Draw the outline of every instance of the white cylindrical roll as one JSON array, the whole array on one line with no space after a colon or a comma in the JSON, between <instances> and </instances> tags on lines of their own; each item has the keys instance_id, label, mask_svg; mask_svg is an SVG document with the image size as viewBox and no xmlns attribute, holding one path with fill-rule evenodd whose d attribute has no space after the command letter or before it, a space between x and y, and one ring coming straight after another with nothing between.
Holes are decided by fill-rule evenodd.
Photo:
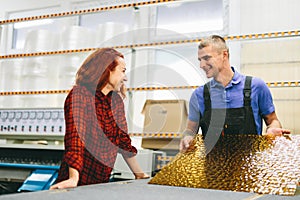
<instances>
[{"instance_id":1,"label":"white cylindrical roll","mask_svg":"<svg viewBox=\"0 0 300 200\"><path fill-rule=\"evenodd\" d=\"M23 67L21 73L21 83L20 90L25 91L40 91L57 89L57 82L58 78L57 73L58 73L57 56L40 56L38 57L29 57L24 60ZM28 33L25 40L24 48L24 52L29 53L34 52L57 51L60 47L60 35L48 30L41 29L37 30L33 30ZM36 95L24 95L20 97L20 105L25 108L42 107L52 107L56 105L53 99L55 100L54 96Z\"/></svg>"},{"instance_id":2,"label":"white cylindrical roll","mask_svg":"<svg viewBox=\"0 0 300 200\"><path fill-rule=\"evenodd\" d=\"M47 90L48 86L48 79L46 75L44 74L39 74L33 73L31 74L27 74L23 75L22 80L23 90L26 91L42 91ZM46 107L51 103L50 99L52 99L50 95L47 99L44 95L25 95L20 98L22 102L22 107L28 108L41 107Z\"/></svg>"},{"instance_id":3,"label":"white cylindrical roll","mask_svg":"<svg viewBox=\"0 0 300 200\"><path fill-rule=\"evenodd\" d=\"M76 26L68 26L62 31L61 40L61 48L64 49L75 49L90 48L94 46L95 39L94 34L94 32L84 27Z\"/></svg>"},{"instance_id":4,"label":"white cylindrical roll","mask_svg":"<svg viewBox=\"0 0 300 200\"><path fill-rule=\"evenodd\" d=\"M84 60L85 60L87 53L76 53L78 54L74 54L66 55L62 56L61 59L59 71L58 75L59 81L58 87L61 89L70 89L74 84L75 78L77 71L80 67Z\"/></svg>"},{"instance_id":5,"label":"white cylindrical roll","mask_svg":"<svg viewBox=\"0 0 300 200\"><path fill-rule=\"evenodd\" d=\"M98 25L96 39L96 43L97 47L107 46L111 46L128 44L129 42L128 40L129 38L127 33L129 29L129 26L126 24L122 23L110 22L106 22L108 23L100 24Z\"/></svg>"},{"instance_id":6,"label":"white cylindrical roll","mask_svg":"<svg viewBox=\"0 0 300 200\"><path fill-rule=\"evenodd\" d=\"M42 91L53 90L57 89L57 71L56 67L57 64L56 57L39 57L27 58L24 64L22 71L21 87L19 88L23 91ZM24 107L30 107L28 108L37 107L56 107L56 100L54 95L49 95L46 98L45 95L25 95L20 98L22 102L21 105Z\"/></svg>"},{"instance_id":7,"label":"white cylindrical roll","mask_svg":"<svg viewBox=\"0 0 300 200\"><path fill-rule=\"evenodd\" d=\"M1 77L3 85L2 86L2 90L5 91L19 91L20 89L20 83L21 73L23 65L23 59L16 59L12 60L2 60L1 65L2 70L1 73Z\"/></svg>"},{"instance_id":8,"label":"white cylindrical roll","mask_svg":"<svg viewBox=\"0 0 300 200\"><path fill-rule=\"evenodd\" d=\"M59 35L51 31L47 30L39 29L41 30L33 30L27 33L24 46L24 52L29 53L33 52L52 51L56 51L59 47Z\"/></svg>"},{"instance_id":9,"label":"white cylindrical roll","mask_svg":"<svg viewBox=\"0 0 300 200\"><path fill-rule=\"evenodd\" d=\"M52 56L34 57L32 57L26 58L24 62L24 66L22 70L22 77L26 76L37 75L45 76L48 80L43 84L47 84L46 90L53 89L57 89L58 74L58 70L60 67L58 66L59 60L59 56L55 55ZM27 85L22 84L22 89L27 89L30 88L26 86L29 86ZM40 88L39 85L35 86L31 85L30 87L37 88Z\"/></svg>"},{"instance_id":10,"label":"white cylindrical roll","mask_svg":"<svg viewBox=\"0 0 300 200\"><path fill-rule=\"evenodd\" d=\"M0 72L1 83L1 91L3 92L16 91L20 91L21 77L21 72L23 65L23 60L21 57L20 59L4 60L2 60L0 64L1 68L0 67L1 73ZM6 108L14 108L20 106L19 96L18 95L15 95L11 96L1 96L1 107Z\"/></svg>"}]
</instances>

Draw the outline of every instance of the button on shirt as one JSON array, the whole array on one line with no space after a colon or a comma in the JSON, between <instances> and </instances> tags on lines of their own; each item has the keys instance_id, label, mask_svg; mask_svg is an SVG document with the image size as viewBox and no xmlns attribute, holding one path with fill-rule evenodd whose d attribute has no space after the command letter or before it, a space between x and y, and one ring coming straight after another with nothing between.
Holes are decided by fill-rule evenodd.
<instances>
[{"instance_id":1,"label":"button on shirt","mask_svg":"<svg viewBox=\"0 0 300 200\"><path fill-rule=\"evenodd\" d=\"M228 85L224 88L222 84L219 83L213 79L210 82L210 90L211 102L212 108L238 108L243 107L244 101L243 103L244 98L243 94L244 84L246 76L239 73L232 67L234 74L233 78ZM256 127L257 133L262 134L262 116L267 115L275 111L275 109L271 93L264 81L259 78L253 77L251 87L251 106L253 111ZM203 92L204 86L201 86L192 93L189 104L189 120L196 122L199 122L200 116L200 112L202 117L205 109L204 103Z\"/></svg>"}]
</instances>

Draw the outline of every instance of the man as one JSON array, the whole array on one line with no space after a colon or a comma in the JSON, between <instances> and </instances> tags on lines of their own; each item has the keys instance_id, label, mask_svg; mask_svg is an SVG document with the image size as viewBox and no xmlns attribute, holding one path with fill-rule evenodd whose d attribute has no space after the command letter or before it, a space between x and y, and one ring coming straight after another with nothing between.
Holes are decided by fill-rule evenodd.
<instances>
[{"instance_id":1,"label":"man","mask_svg":"<svg viewBox=\"0 0 300 200\"><path fill-rule=\"evenodd\" d=\"M291 130L283 129L279 120L278 120L270 91L266 84L261 79L254 77L247 77L239 73L230 65L229 58L229 50L224 39L216 35L211 36L201 40L198 51L198 58L200 62L200 68L205 71L207 78L213 78L208 83L196 89L192 94L189 105L189 116L186 129L183 137L180 143L180 150L183 151L187 149L194 136L200 129L204 138L213 138L217 139L222 134L255 134L262 135L262 118L267 126L266 134L271 137L281 136L283 134L289 134Z\"/></svg>"}]
</instances>

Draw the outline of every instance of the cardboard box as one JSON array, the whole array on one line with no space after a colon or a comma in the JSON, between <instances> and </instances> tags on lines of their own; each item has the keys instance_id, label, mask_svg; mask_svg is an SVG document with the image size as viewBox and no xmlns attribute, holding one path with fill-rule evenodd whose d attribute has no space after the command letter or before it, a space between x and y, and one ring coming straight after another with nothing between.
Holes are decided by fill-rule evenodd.
<instances>
[{"instance_id":1,"label":"cardboard box","mask_svg":"<svg viewBox=\"0 0 300 200\"><path fill-rule=\"evenodd\" d=\"M171 132L178 133L182 133L186 126L187 116L187 109L185 100L146 100L142 112L145 116L143 133L167 133ZM142 138L142 148L155 149L178 149L180 138L156 138L150 137L148 138Z\"/></svg>"}]
</instances>

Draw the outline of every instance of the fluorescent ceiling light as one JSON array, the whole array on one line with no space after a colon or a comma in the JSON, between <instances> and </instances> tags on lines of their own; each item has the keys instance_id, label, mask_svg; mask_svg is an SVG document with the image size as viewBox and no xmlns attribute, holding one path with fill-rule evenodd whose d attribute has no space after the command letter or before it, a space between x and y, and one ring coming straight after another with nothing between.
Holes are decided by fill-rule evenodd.
<instances>
[{"instance_id":1,"label":"fluorescent ceiling light","mask_svg":"<svg viewBox=\"0 0 300 200\"><path fill-rule=\"evenodd\" d=\"M14 28L16 29L29 28L27 27L39 26L53 23L53 19L42 19L40 20L27 21L16 23L14 24Z\"/></svg>"},{"instance_id":2,"label":"fluorescent ceiling light","mask_svg":"<svg viewBox=\"0 0 300 200\"><path fill-rule=\"evenodd\" d=\"M189 0L187 1L182 1L168 2L166 5L166 7L171 8L179 7L180 6L184 3L189 3L194 2L205 1L207 0Z\"/></svg>"},{"instance_id":3,"label":"fluorescent ceiling light","mask_svg":"<svg viewBox=\"0 0 300 200\"><path fill-rule=\"evenodd\" d=\"M198 22L184 23L168 24L160 25L159 24L158 29L164 29L174 31L178 33L190 33L201 32L206 31L219 30L223 28L223 21L221 20L208 20L204 22Z\"/></svg>"}]
</instances>

